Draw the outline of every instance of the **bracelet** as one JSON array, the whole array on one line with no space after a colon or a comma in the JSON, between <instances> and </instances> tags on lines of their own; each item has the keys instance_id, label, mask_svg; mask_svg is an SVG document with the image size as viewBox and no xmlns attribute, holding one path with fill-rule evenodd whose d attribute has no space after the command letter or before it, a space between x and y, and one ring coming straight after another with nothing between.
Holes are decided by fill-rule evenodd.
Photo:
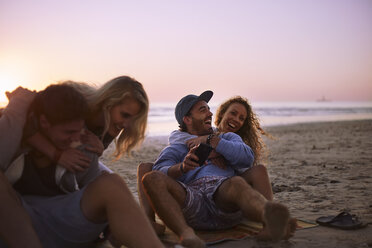
<instances>
[{"instance_id":1,"label":"bracelet","mask_svg":"<svg viewBox=\"0 0 372 248\"><path fill-rule=\"evenodd\" d=\"M180 166L180 170L182 174L182 175L186 173L185 172L183 168L183 164L182 162Z\"/></svg>"},{"instance_id":2,"label":"bracelet","mask_svg":"<svg viewBox=\"0 0 372 248\"><path fill-rule=\"evenodd\" d=\"M206 144L210 145L211 139L213 138L214 134L212 133L213 134L209 134L206 140Z\"/></svg>"},{"instance_id":3,"label":"bracelet","mask_svg":"<svg viewBox=\"0 0 372 248\"><path fill-rule=\"evenodd\" d=\"M57 164L61 156L63 151L56 148L55 153L54 151L53 161L56 165Z\"/></svg>"}]
</instances>

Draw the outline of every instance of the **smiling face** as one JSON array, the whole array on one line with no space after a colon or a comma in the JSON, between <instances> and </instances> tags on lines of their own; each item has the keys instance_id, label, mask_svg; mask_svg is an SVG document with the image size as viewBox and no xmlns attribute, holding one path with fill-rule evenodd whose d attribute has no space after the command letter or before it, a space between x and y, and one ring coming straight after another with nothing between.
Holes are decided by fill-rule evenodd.
<instances>
[{"instance_id":1,"label":"smiling face","mask_svg":"<svg viewBox=\"0 0 372 248\"><path fill-rule=\"evenodd\" d=\"M190 115L184 117L184 122L186 123L188 132L191 134L199 135L204 135L209 134L213 132L211 123L212 121L212 114L208 105L205 101L199 101L192 107L190 111Z\"/></svg>"},{"instance_id":2,"label":"smiling face","mask_svg":"<svg viewBox=\"0 0 372 248\"><path fill-rule=\"evenodd\" d=\"M139 102L133 98L125 98L122 102L118 104L113 106L110 110L110 122L108 132L111 136L116 137L121 131L123 129L129 128L131 125L135 116L140 113L141 107L141 106Z\"/></svg>"},{"instance_id":3,"label":"smiling face","mask_svg":"<svg viewBox=\"0 0 372 248\"><path fill-rule=\"evenodd\" d=\"M40 124L43 132L55 146L57 149L64 150L69 149L72 142L76 142L80 141L81 136L81 132L85 124L84 120L80 119L69 121L59 124L51 125L43 115L40 119Z\"/></svg>"},{"instance_id":4,"label":"smiling face","mask_svg":"<svg viewBox=\"0 0 372 248\"><path fill-rule=\"evenodd\" d=\"M244 105L243 105L239 103L232 103L227 109L224 115L223 116L218 128L219 128L220 131L225 132L236 132L243 126L244 122L247 118L247 111Z\"/></svg>"}]
</instances>

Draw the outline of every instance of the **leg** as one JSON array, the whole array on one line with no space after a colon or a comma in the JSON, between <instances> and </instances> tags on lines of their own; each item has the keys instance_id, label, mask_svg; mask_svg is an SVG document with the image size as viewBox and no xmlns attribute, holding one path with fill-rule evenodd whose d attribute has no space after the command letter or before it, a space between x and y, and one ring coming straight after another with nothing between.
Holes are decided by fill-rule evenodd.
<instances>
[{"instance_id":1,"label":"leg","mask_svg":"<svg viewBox=\"0 0 372 248\"><path fill-rule=\"evenodd\" d=\"M143 184L145 191L149 198L156 212L166 225L180 237L182 245L186 247L205 247L204 242L197 237L193 229L188 226L182 212L181 206L183 206L186 198L186 191L182 186L173 179L162 173L157 171L153 171L146 174L143 179Z\"/></svg>"},{"instance_id":2,"label":"leg","mask_svg":"<svg viewBox=\"0 0 372 248\"><path fill-rule=\"evenodd\" d=\"M242 174L240 176L244 178L248 184L249 184L256 190L264 196L267 200L272 201L273 199L273 194L271 185L268 173L266 168L264 165L260 164L260 165L253 166L253 167L246 171Z\"/></svg>"},{"instance_id":3,"label":"leg","mask_svg":"<svg viewBox=\"0 0 372 248\"><path fill-rule=\"evenodd\" d=\"M81 209L88 220L98 223L101 222L108 221L110 229L113 235L118 242L129 247L163 247L162 243L161 243L144 214L137 204L124 181L118 174L103 174L87 186L81 201Z\"/></svg>"},{"instance_id":4,"label":"leg","mask_svg":"<svg viewBox=\"0 0 372 248\"><path fill-rule=\"evenodd\" d=\"M249 219L261 222L264 224L264 229L258 238L276 240L289 238L291 228L290 218L288 209L284 205L270 201L267 201L265 197L252 188L245 180L240 177L232 177L221 184L221 185L215 194L215 199L217 206L226 211L235 211L238 209L242 210L244 216Z\"/></svg>"},{"instance_id":5,"label":"leg","mask_svg":"<svg viewBox=\"0 0 372 248\"><path fill-rule=\"evenodd\" d=\"M0 237L11 247L42 247L38 237L32 225L31 219L23 207L18 196L7 179L0 170L0 220Z\"/></svg>"},{"instance_id":6,"label":"leg","mask_svg":"<svg viewBox=\"0 0 372 248\"><path fill-rule=\"evenodd\" d=\"M149 202L147 197L144 191L142 183L142 179L145 174L152 171L152 169L153 163L142 163L138 166L137 171L137 185L140 203L141 207L149 218L154 228L156 233L159 235L163 234L165 231L165 226L155 222L155 213Z\"/></svg>"}]
</instances>

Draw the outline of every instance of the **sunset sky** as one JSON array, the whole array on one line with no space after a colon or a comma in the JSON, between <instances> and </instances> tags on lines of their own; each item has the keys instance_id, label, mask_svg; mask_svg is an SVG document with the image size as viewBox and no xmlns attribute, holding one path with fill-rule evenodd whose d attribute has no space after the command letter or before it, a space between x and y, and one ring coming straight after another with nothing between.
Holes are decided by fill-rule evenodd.
<instances>
[{"instance_id":1,"label":"sunset sky","mask_svg":"<svg viewBox=\"0 0 372 248\"><path fill-rule=\"evenodd\" d=\"M254 101L315 101L323 96L334 101L372 101L372 0L240 0L155 1L95 0L62 0L58 1L26 0L0 0L0 102L6 100L5 91L14 89L19 85L32 89L41 90L51 83L62 80L73 80L101 84L118 75L129 75L142 82L152 102L176 101L187 93L198 94L207 89L215 91L214 100L225 99L233 95L242 95Z\"/></svg>"}]
</instances>

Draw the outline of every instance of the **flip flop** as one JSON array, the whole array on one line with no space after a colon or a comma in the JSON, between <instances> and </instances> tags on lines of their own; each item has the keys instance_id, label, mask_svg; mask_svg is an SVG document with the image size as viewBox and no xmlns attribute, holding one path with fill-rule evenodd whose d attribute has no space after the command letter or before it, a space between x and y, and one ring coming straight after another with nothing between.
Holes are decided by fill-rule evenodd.
<instances>
[{"instance_id":1,"label":"flip flop","mask_svg":"<svg viewBox=\"0 0 372 248\"><path fill-rule=\"evenodd\" d=\"M365 226L358 218L356 215L351 215L350 213L343 211L345 212L342 212L336 216L330 215L332 216L323 216L316 219L317 223L324 226L333 227L346 230L357 229Z\"/></svg>"}]
</instances>

